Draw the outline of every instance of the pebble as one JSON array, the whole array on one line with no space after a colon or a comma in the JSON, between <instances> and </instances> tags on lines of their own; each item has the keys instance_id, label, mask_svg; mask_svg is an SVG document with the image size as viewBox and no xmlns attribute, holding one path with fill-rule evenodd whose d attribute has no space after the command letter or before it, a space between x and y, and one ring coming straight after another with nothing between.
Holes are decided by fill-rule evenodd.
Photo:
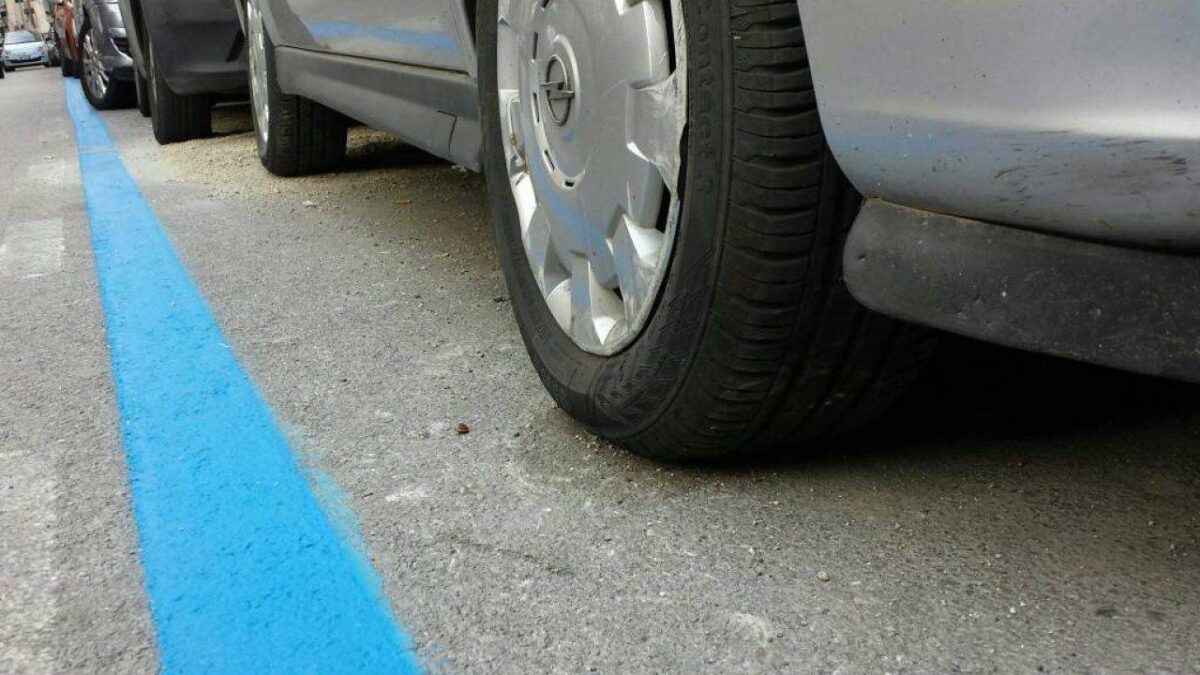
<instances>
[{"instance_id":1,"label":"pebble","mask_svg":"<svg viewBox=\"0 0 1200 675\"><path fill-rule=\"evenodd\" d=\"M824 582L829 582L830 578L829 574L823 570L817 572L816 576L818 580Z\"/></svg>"}]
</instances>

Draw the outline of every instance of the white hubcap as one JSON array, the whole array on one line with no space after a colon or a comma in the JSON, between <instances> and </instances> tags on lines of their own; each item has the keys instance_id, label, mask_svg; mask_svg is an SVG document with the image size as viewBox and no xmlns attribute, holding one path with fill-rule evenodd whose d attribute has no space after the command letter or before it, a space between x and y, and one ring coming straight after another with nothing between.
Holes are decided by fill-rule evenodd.
<instances>
[{"instance_id":1,"label":"white hubcap","mask_svg":"<svg viewBox=\"0 0 1200 675\"><path fill-rule=\"evenodd\" d=\"M679 177L682 139L686 122L686 43L679 0L499 0L498 37L498 77L501 127L504 135L509 179L519 215L524 246L534 276L557 323L584 351L611 356L632 343L647 322L668 266L680 210Z\"/></svg>"}]
</instances>

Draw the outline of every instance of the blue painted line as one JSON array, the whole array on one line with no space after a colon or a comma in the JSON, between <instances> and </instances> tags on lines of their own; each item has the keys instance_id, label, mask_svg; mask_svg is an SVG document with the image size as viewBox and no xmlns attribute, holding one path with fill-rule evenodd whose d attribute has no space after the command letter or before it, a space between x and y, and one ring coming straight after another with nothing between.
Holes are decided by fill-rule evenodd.
<instances>
[{"instance_id":1,"label":"blue painted line","mask_svg":"<svg viewBox=\"0 0 1200 675\"><path fill-rule=\"evenodd\" d=\"M339 534L312 491L264 401L238 363L152 211L125 168L103 124L75 86L67 86L67 104L75 129L98 278L147 588L164 673L260 673L416 673L420 671L409 641L393 620L374 570Z\"/></svg>"}]
</instances>

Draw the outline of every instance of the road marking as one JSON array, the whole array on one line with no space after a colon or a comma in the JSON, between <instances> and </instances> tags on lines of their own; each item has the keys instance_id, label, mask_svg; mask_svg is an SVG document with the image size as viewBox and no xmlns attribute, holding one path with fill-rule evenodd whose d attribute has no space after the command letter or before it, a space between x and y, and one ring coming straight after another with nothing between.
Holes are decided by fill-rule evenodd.
<instances>
[{"instance_id":1,"label":"road marking","mask_svg":"<svg viewBox=\"0 0 1200 675\"><path fill-rule=\"evenodd\" d=\"M66 158L47 157L42 161L31 162L26 168L26 178L29 180L45 187L57 186L61 187L74 182L70 169L70 164Z\"/></svg>"},{"instance_id":2,"label":"road marking","mask_svg":"<svg viewBox=\"0 0 1200 675\"><path fill-rule=\"evenodd\" d=\"M119 156L100 118L92 111L77 86L67 86L67 103L75 129L102 303L148 593L164 672L356 672L418 673L410 642L394 622L373 569L338 533L311 490L269 409L227 346L209 310Z\"/></svg>"},{"instance_id":3,"label":"road marking","mask_svg":"<svg viewBox=\"0 0 1200 675\"><path fill-rule=\"evenodd\" d=\"M59 218L16 223L9 226L0 245L0 276L12 276L24 278L34 278L44 276L61 270L64 247L63 220Z\"/></svg>"}]
</instances>

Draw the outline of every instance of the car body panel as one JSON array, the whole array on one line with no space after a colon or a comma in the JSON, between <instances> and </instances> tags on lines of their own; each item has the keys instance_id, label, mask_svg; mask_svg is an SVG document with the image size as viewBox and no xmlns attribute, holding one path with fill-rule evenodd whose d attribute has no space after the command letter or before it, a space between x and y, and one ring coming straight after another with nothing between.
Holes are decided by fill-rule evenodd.
<instances>
[{"instance_id":1,"label":"car body panel","mask_svg":"<svg viewBox=\"0 0 1200 675\"><path fill-rule=\"evenodd\" d=\"M335 6L304 0L260 0L264 23L276 47L279 84L284 93L303 95L348 116L394 134L409 143L473 169L480 168L481 136L476 99L475 60L469 17L463 0L405 3L405 11L375 0L355 0ZM331 51L334 45L353 53ZM406 32L403 26L426 28ZM456 55L448 55L451 41ZM426 39L419 35L441 36Z\"/></svg>"},{"instance_id":2,"label":"car body panel","mask_svg":"<svg viewBox=\"0 0 1200 675\"><path fill-rule=\"evenodd\" d=\"M282 10L294 19L282 25L303 30L283 31L278 41L280 45L461 72L469 72L474 59L469 32L462 19L461 0L404 0L402 12L393 0L357 0L341 3L330 3L323 0L287 0L272 3L277 17Z\"/></svg>"},{"instance_id":3,"label":"car body panel","mask_svg":"<svg viewBox=\"0 0 1200 675\"><path fill-rule=\"evenodd\" d=\"M238 95L247 90L246 56L234 0L118 0L121 11L137 29L130 33L130 47L139 72L145 77L147 60L144 55L145 31L149 31L157 44L156 56L164 79L172 91L180 95L219 94Z\"/></svg>"},{"instance_id":4,"label":"car body panel","mask_svg":"<svg viewBox=\"0 0 1200 675\"><path fill-rule=\"evenodd\" d=\"M473 169L480 167L480 136L474 82L465 74L347 56L328 54L288 47L275 50L281 90L316 100L354 119L394 134L415 146Z\"/></svg>"},{"instance_id":5,"label":"car body panel","mask_svg":"<svg viewBox=\"0 0 1200 675\"><path fill-rule=\"evenodd\" d=\"M1005 0L966 3L956 0L799 0L819 108L828 141L841 167L863 194L920 209L1128 245L1197 250L1200 246L1200 87L1196 87L1196 63L1200 62L1200 5L1192 0L1061 0L1052 4Z\"/></svg>"}]
</instances>

